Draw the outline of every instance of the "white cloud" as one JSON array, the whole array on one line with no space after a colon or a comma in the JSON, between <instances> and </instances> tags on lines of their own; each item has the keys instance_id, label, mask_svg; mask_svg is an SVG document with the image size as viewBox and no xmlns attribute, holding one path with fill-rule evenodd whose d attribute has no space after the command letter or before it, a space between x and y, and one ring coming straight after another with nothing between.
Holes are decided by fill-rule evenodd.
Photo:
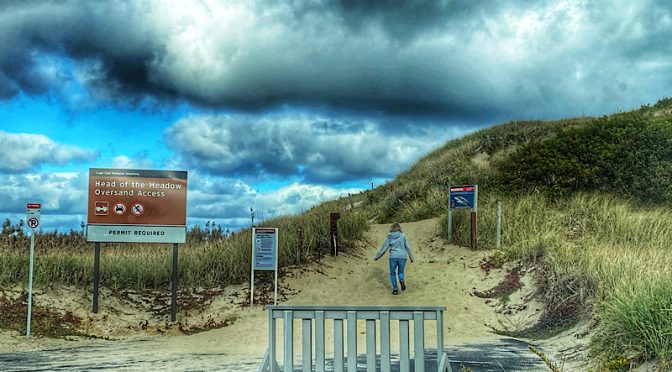
<instances>
[{"instance_id":1,"label":"white cloud","mask_svg":"<svg viewBox=\"0 0 672 372\"><path fill-rule=\"evenodd\" d=\"M292 113L276 113L258 117L247 115L193 116L181 120L166 131L166 139L169 145L179 156L185 165L220 175L235 174L252 176L275 175L283 176L300 175L310 181L325 182L342 181L374 177L392 177L405 169L430 150L460 133L459 128L448 131L416 131L399 134L382 131L383 124L372 119L350 118L340 118Z\"/></svg>"},{"instance_id":2,"label":"white cloud","mask_svg":"<svg viewBox=\"0 0 672 372\"><path fill-rule=\"evenodd\" d=\"M0 172L17 172L26 171L38 167L43 164L50 164L63 165L72 162L81 162L95 159L99 155L94 151L73 146L65 145L56 143L44 135L23 133L11 133L0 130L0 168Z\"/></svg>"},{"instance_id":3,"label":"white cloud","mask_svg":"<svg viewBox=\"0 0 672 372\"><path fill-rule=\"evenodd\" d=\"M3 181L0 185L0 213L5 214L21 213L25 211L26 204L32 202L42 203L42 208L45 213L74 214L86 214L87 186L87 173L81 173L57 172L55 173L43 173L11 174L3 176Z\"/></svg>"},{"instance_id":4,"label":"white cloud","mask_svg":"<svg viewBox=\"0 0 672 372\"><path fill-rule=\"evenodd\" d=\"M153 165L151 160L143 157L135 158L131 158L127 156L123 155L119 155L112 159L112 168L131 169L151 169Z\"/></svg>"},{"instance_id":5,"label":"white cloud","mask_svg":"<svg viewBox=\"0 0 672 372\"><path fill-rule=\"evenodd\" d=\"M190 190L188 196L188 213L190 220L202 223L209 220L213 220L224 226L247 226L250 222L250 206L255 212L255 221L268 219L282 215L290 215L300 213L316 205L325 201L360 192L363 189L347 187L343 188L318 185L310 185L295 183L290 184L271 191L260 192L239 180L220 177L198 175L189 180ZM228 183L229 187L222 187Z\"/></svg>"}]
</instances>

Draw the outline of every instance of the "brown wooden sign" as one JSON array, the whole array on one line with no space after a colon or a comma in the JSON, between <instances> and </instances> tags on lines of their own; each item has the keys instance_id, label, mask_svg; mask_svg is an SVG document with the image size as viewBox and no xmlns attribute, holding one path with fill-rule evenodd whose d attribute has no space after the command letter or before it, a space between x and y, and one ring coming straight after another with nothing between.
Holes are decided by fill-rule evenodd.
<instances>
[{"instance_id":1,"label":"brown wooden sign","mask_svg":"<svg viewBox=\"0 0 672 372\"><path fill-rule=\"evenodd\" d=\"M168 227L186 227L187 171L179 171L91 168L89 175L88 220L89 232L98 237L104 234L102 238L89 238L89 241L119 241L170 242L175 232ZM135 226L144 228L130 228Z\"/></svg>"}]
</instances>

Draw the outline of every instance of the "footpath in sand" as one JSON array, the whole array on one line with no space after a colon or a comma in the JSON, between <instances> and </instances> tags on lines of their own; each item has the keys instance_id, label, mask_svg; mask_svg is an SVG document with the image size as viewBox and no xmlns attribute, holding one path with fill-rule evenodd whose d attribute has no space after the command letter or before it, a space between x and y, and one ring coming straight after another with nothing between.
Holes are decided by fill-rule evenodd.
<instances>
[{"instance_id":1,"label":"footpath in sand","mask_svg":"<svg viewBox=\"0 0 672 372\"><path fill-rule=\"evenodd\" d=\"M461 361L474 370L490 370L484 362L464 359L477 358L492 360L521 359L527 370L543 370L544 366L536 355L528 352L524 343L494 334L489 326L521 329L534 324L543 306L531 298L533 289L529 275L523 277L524 287L503 301L496 299L486 300L473 295L474 291L488 291L504 278L505 270L493 270L488 276L478 265L486 253L446 244L438 234L438 220L432 220L401 224L416 257L415 263L406 262L407 290L394 297L391 293L387 256L373 262L373 257L389 230L389 225L373 225L367 236L368 245L354 252L346 252L336 257L324 257L321 262L294 269L280 280L287 295L282 304L306 305L391 306L445 306L444 321L445 343L453 364ZM235 306L230 299L234 297L239 299L245 295L245 286L228 290L201 312L189 316L233 319L233 324L222 328L190 335L153 336L147 333L123 334L107 330L122 340L79 340L75 341L36 339L27 340L15 334L0 333L0 366L18 370L21 363L30 369L61 369L65 367L87 368L97 366L130 369L163 369L254 370L266 350L268 341L268 314L263 306ZM115 316L133 316L131 308L106 314L105 304L115 300L102 297L101 312L95 321L99 323L112 322ZM435 340L431 325L428 329L427 340ZM365 350L362 336L358 350ZM80 306L87 308L88 303L80 301ZM297 342L294 349L300 352L301 348ZM511 354L497 357L497 352ZM326 342L328 355L331 342ZM138 321L137 316L128 322Z\"/></svg>"}]
</instances>

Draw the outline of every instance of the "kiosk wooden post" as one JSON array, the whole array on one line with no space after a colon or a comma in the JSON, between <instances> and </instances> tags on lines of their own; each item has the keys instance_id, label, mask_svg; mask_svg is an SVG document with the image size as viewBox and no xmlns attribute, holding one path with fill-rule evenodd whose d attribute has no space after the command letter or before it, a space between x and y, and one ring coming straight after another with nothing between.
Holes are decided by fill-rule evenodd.
<instances>
[{"instance_id":1,"label":"kiosk wooden post","mask_svg":"<svg viewBox=\"0 0 672 372\"><path fill-rule=\"evenodd\" d=\"M173 255L172 266L171 289L171 321L176 321L177 305L177 297L178 275L178 244L174 242L173 246L172 257Z\"/></svg>"}]
</instances>

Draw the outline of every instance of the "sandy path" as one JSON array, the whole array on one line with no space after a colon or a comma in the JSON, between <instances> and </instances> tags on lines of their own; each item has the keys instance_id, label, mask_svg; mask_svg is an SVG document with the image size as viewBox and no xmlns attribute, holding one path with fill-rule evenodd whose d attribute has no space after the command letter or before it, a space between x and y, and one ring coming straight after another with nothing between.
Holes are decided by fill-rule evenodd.
<instances>
[{"instance_id":1,"label":"sandy path","mask_svg":"<svg viewBox=\"0 0 672 372\"><path fill-rule=\"evenodd\" d=\"M444 334L446 345L457 345L474 342L486 342L500 339L485 324L495 325L507 316L498 314L480 298L470 295L474 290L486 290L497 284L503 273L493 272L487 278L479 266L479 261L486 253L472 251L466 248L446 245L444 240L438 236L437 221L433 219L401 225L408 238L416 259L412 265L409 261L406 267L406 281L408 289L396 296L391 295L387 256L375 262L373 258L389 230L389 225L373 225L368 235L371 245L356 254L344 254L337 257L325 257L322 262L313 264L306 273L283 279L283 284L299 292L283 303L296 305L399 306L447 306L444 316ZM178 347L211 350L211 346L221 351L221 344L226 344L227 352L244 357L262 356L267 347L268 313L259 307L241 310L239 321L232 326L192 336L189 343ZM427 345L435 345L435 332L431 324L426 335ZM364 337L357 348L364 350ZM300 350L298 337L294 350ZM332 335L327 326L327 340ZM331 344L327 342L327 351L331 352ZM232 343L224 340L240 340ZM363 330L363 322L358 326Z\"/></svg>"},{"instance_id":2,"label":"sandy path","mask_svg":"<svg viewBox=\"0 0 672 372\"><path fill-rule=\"evenodd\" d=\"M414 263L406 262L406 282L408 289L395 296L391 294L387 254L377 262L372 259L389 231L389 225L373 225L368 235L372 244L360 253L361 257L343 256L326 260L323 266L328 269L324 275L314 272L289 281L291 287L304 289L286 303L291 304L375 306L446 306L447 310L444 315L445 334L447 343L460 343L474 338L491 337L490 331L483 323L496 324L497 318L491 307L487 306L482 299L470 295L471 291L488 289L498 283L499 276L493 275L487 278L479 268L479 260L484 256L484 252L474 252L464 248L446 245L438 235L436 219L403 224L402 229L407 236L416 259ZM318 286L313 283L325 283Z\"/></svg>"}]
</instances>

